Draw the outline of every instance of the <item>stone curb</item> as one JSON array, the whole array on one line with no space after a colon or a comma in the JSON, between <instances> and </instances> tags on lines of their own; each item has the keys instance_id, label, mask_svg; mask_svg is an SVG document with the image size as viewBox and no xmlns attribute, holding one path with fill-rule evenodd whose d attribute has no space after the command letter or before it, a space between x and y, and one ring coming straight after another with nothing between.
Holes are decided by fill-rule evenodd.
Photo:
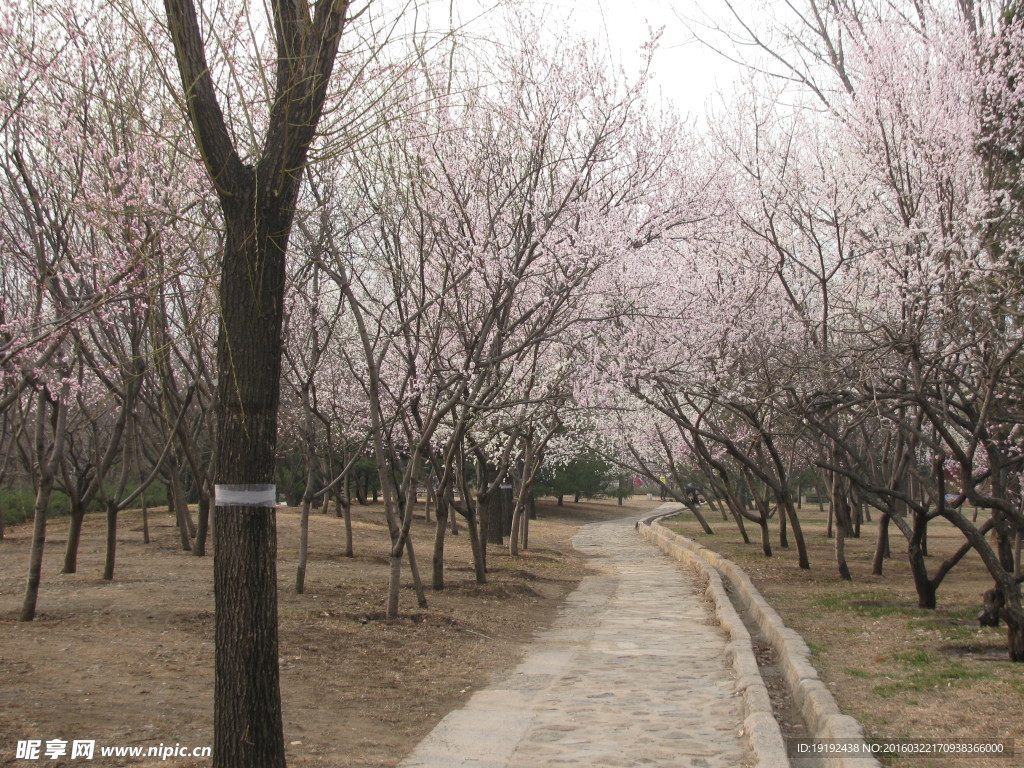
<instances>
[{"instance_id":1,"label":"stone curb","mask_svg":"<svg viewBox=\"0 0 1024 768\"><path fill-rule=\"evenodd\" d=\"M740 602L748 611L776 653L790 694L816 740L833 739L864 742L863 728L855 719L841 713L834 699L810 662L810 650L800 635L786 626L753 585L746 573L729 560L685 537L669 530L660 524L660 519L678 514L674 512L653 515L640 521L637 528L643 536L675 559L696 564L708 575L710 593L715 579L721 590L721 603L717 594L713 597L718 615L731 638L730 648L737 647L733 660L743 692L746 713L745 729L760 766L768 767L789 765L784 743L770 706L767 692L756 666L749 635L721 584L721 577L729 581ZM830 768L880 768L879 762L859 749L856 757L837 756L822 757L822 764ZM763 727L755 731L750 725L761 725L765 712L764 705L774 733L765 736ZM748 684L750 662L759 686ZM750 659L738 665L736 659L741 652ZM733 631L732 622L738 622L743 637Z\"/></svg>"}]
</instances>

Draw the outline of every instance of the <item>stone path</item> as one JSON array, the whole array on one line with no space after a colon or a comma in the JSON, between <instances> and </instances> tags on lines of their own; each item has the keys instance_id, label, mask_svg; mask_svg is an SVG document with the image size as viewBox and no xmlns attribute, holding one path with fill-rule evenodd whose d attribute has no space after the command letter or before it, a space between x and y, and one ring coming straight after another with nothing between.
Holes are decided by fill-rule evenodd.
<instances>
[{"instance_id":1,"label":"stone path","mask_svg":"<svg viewBox=\"0 0 1024 768\"><path fill-rule=\"evenodd\" d=\"M405 768L508 768L666 766L674 768L734 768L754 763L741 730L743 717L731 667L725 656L726 637L693 576L634 533L635 518L587 525L574 538L574 546L590 555L598 573L587 577L565 603L553 628L537 636L520 665L508 677L473 696L464 708L448 714L401 765Z\"/></svg>"}]
</instances>

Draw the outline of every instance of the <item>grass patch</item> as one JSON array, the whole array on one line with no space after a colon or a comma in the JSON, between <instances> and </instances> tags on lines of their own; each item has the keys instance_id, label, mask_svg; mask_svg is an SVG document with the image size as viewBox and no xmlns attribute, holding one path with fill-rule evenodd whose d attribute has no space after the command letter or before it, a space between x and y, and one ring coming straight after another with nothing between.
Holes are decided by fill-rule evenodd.
<instances>
[{"instance_id":1,"label":"grass patch","mask_svg":"<svg viewBox=\"0 0 1024 768\"><path fill-rule=\"evenodd\" d=\"M861 669L847 668L842 670L847 676L862 679L872 679L878 677L878 675L874 673Z\"/></svg>"},{"instance_id":2,"label":"grass patch","mask_svg":"<svg viewBox=\"0 0 1024 768\"><path fill-rule=\"evenodd\" d=\"M892 659L907 666L918 667L924 667L932 664L934 658L927 652L922 650L919 650L906 653L896 654Z\"/></svg>"},{"instance_id":3,"label":"grass patch","mask_svg":"<svg viewBox=\"0 0 1024 768\"><path fill-rule=\"evenodd\" d=\"M874 687L871 692L882 698L893 698L902 696L909 692L922 692L968 685L978 680L993 679L993 672L932 654L924 650L916 650L910 652L895 654L890 660L912 671L900 680L896 680Z\"/></svg>"},{"instance_id":4,"label":"grass patch","mask_svg":"<svg viewBox=\"0 0 1024 768\"><path fill-rule=\"evenodd\" d=\"M895 616L918 616L922 609L884 599L879 592L862 591L840 592L825 595L814 600L812 606L830 611L847 611L866 618L885 618Z\"/></svg>"},{"instance_id":5,"label":"grass patch","mask_svg":"<svg viewBox=\"0 0 1024 768\"><path fill-rule=\"evenodd\" d=\"M828 644L818 643L805 639L805 642L812 654L812 656L819 656L829 653L830 647Z\"/></svg>"}]
</instances>

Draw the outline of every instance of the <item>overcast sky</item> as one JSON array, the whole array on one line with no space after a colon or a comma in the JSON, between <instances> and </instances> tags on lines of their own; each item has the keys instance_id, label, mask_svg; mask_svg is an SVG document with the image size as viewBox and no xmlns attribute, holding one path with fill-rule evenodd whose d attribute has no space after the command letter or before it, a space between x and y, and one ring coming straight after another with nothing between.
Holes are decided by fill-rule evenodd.
<instances>
[{"instance_id":1,"label":"overcast sky","mask_svg":"<svg viewBox=\"0 0 1024 768\"><path fill-rule=\"evenodd\" d=\"M620 59L627 73L637 72L641 61L638 51L650 37L651 30L664 29L654 64L654 85L683 112L699 115L703 113L707 101L719 88L727 90L737 76L737 67L694 40L683 19L699 17L725 18L728 12L721 0L682 3L669 0L535 0L534 8L543 13L554 35L565 29L604 41L612 55ZM502 0L434 0L431 4L432 23L437 24L447 17L449 9L453 9L457 20L473 28L475 24L487 24L478 19Z\"/></svg>"}]
</instances>

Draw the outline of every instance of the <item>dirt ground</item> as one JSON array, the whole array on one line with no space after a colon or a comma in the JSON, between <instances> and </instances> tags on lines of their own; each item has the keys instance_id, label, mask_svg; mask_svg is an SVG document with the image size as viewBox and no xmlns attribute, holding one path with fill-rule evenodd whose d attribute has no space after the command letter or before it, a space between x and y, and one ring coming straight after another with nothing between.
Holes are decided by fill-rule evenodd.
<instances>
[{"instance_id":1,"label":"dirt ground","mask_svg":"<svg viewBox=\"0 0 1024 768\"><path fill-rule=\"evenodd\" d=\"M539 506L540 519L531 523L529 551L516 560L494 546L489 549L490 584L475 585L466 531L446 539L448 590L428 593L429 608L420 610L410 586L402 591L402 617L392 623L381 620L387 581L387 534L380 507L353 507L356 558L343 558L343 522L332 515L311 515L310 557L304 596L294 592L298 545L298 513L279 509L280 642L285 740L290 767L395 766L440 719L503 670L515 664L534 631L550 624L560 601L587 572L582 556L571 548L571 535L585 522L614 518L656 505L638 501L623 508L607 502ZM159 511L150 514L151 544L143 545L141 515L125 512L120 520L116 580L102 582L104 523L100 515L86 520L77 574L60 575L68 520L50 521L37 619L29 624L17 620L23 594L31 531L29 526L9 528L0 544L0 766L39 764L15 759L18 740L96 740L94 760L44 759L47 766L119 765L209 766L209 759L101 759L99 746L212 746L213 609L211 557L197 558L181 551L172 516ZM424 579L428 582L433 524L417 519L414 534Z\"/></svg>"},{"instance_id":2,"label":"dirt ground","mask_svg":"<svg viewBox=\"0 0 1024 768\"><path fill-rule=\"evenodd\" d=\"M813 662L843 711L862 722L869 736L881 741L892 738L931 742L946 740L1014 740L1014 756L986 760L981 757L903 758L889 763L900 768L1008 768L1024 765L1024 665L1007 661L1005 628L980 628L975 619L981 607L981 594L993 585L978 557L973 552L948 575L938 591L938 608L933 611L920 609L905 557L906 543L894 525L890 530L892 558L886 561L884 576L870 575L876 526L864 524L861 539L847 539L847 552L853 583L840 580L834 559L834 542L825 537L825 515L816 506L801 510L801 521L809 551L811 571L799 570L791 533L789 549L778 549L778 527L772 522L773 558L763 557L758 529L747 524L753 544L744 546L733 522L724 523L714 511L707 517L717 534L706 536L688 513L672 528L739 563L785 622L803 636L812 650ZM929 570L933 575L943 559L962 544L962 536L944 521L935 521L929 529Z\"/></svg>"}]
</instances>

